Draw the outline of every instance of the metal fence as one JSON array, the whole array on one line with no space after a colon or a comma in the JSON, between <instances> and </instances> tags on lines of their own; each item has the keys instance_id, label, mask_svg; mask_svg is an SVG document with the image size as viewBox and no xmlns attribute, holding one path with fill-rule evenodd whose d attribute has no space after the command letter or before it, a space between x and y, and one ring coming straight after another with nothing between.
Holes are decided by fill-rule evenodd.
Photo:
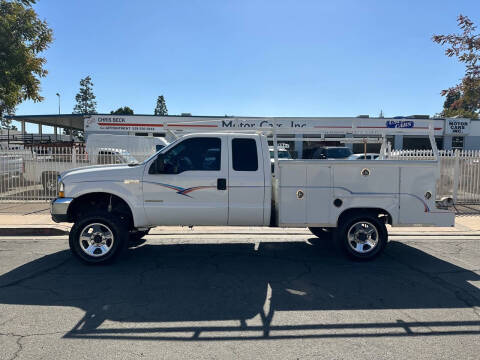
<instances>
[{"instance_id":1,"label":"metal fence","mask_svg":"<svg viewBox=\"0 0 480 360\"><path fill-rule=\"evenodd\" d=\"M20 150L0 150L0 202L47 201L55 197L57 190L57 176L64 171L85 166L101 164L120 164L141 160L151 154L130 154L124 150L111 148L86 149L83 144L76 144L72 146L47 146L43 145L26 147ZM480 150L470 150L462 151L456 150L454 151L440 151L440 176L437 186L437 198L452 197L456 204L480 204ZM389 156L391 159L414 160L420 160L433 159L433 154L431 150L402 150L400 151L392 151Z\"/></svg>"},{"instance_id":2,"label":"metal fence","mask_svg":"<svg viewBox=\"0 0 480 360\"><path fill-rule=\"evenodd\" d=\"M59 174L67 170L93 165L104 164L118 164L134 162L147 156L145 153L135 157L124 150L112 148L99 148L87 153L85 146L77 144L73 146L31 146L18 150L0 150L0 202L47 201L55 197L57 192L57 179Z\"/></svg>"},{"instance_id":3,"label":"metal fence","mask_svg":"<svg viewBox=\"0 0 480 360\"><path fill-rule=\"evenodd\" d=\"M480 204L480 150L440 150L439 155L440 178L437 183L437 198L448 197L452 197L455 204ZM425 160L434 158L432 150L402 150L400 151L392 151L390 155L391 159Z\"/></svg>"}]
</instances>

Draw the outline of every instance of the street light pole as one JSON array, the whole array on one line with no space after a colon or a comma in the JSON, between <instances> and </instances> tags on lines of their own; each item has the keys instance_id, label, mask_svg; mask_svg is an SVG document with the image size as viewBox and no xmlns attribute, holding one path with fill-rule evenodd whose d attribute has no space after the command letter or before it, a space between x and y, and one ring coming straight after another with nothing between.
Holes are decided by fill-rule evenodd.
<instances>
[{"instance_id":1,"label":"street light pole","mask_svg":"<svg viewBox=\"0 0 480 360\"><path fill-rule=\"evenodd\" d=\"M61 110L60 105L60 99L61 97L59 93L57 91L56 95L58 96L58 114L60 115Z\"/></svg>"},{"instance_id":2,"label":"street light pole","mask_svg":"<svg viewBox=\"0 0 480 360\"><path fill-rule=\"evenodd\" d=\"M61 98L59 93L57 91L56 95L58 96L58 112L59 116L61 112L60 109L61 111L60 104L60 100ZM56 142L57 140L57 135L58 131L57 126L54 126L55 140Z\"/></svg>"}]
</instances>

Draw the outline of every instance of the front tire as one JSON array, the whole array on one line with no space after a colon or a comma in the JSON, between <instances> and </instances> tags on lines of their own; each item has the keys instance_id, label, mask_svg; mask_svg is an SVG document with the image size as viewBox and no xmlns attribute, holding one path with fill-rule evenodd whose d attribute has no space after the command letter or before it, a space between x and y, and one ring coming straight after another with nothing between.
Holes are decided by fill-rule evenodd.
<instances>
[{"instance_id":1,"label":"front tire","mask_svg":"<svg viewBox=\"0 0 480 360\"><path fill-rule=\"evenodd\" d=\"M369 215L357 215L343 221L339 227L336 236L336 242L345 255L354 260L367 261L376 258L384 249L388 241L388 233L384 222L374 214Z\"/></svg>"},{"instance_id":2,"label":"front tire","mask_svg":"<svg viewBox=\"0 0 480 360\"><path fill-rule=\"evenodd\" d=\"M107 212L99 212L99 213L88 215L84 218L78 219L72 227L69 236L69 243L71 251L77 258L86 263L91 264L99 264L111 262L120 256L125 249L128 242L128 230L124 223L117 217Z\"/></svg>"}]
</instances>

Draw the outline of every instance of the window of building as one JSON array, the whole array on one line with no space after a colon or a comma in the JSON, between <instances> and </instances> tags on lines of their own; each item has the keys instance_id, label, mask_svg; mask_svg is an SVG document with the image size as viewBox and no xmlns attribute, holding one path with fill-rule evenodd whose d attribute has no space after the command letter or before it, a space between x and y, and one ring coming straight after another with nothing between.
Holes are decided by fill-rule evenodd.
<instances>
[{"instance_id":1,"label":"window of building","mask_svg":"<svg viewBox=\"0 0 480 360\"><path fill-rule=\"evenodd\" d=\"M233 170L238 171L258 171L258 160L257 147L255 139L240 138L232 139L232 154Z\"/></svg>"},{"instance_id":2,"label":"window of building","mask_svg":"<svg viewBox=\"0 0 480 360\"><path fill-rule=\"evenodd\" d=\"M460 136L455 136L453 137L452 138L452 149L463 149L464 145L464 137Z\"/></svg>"}]
</instances>

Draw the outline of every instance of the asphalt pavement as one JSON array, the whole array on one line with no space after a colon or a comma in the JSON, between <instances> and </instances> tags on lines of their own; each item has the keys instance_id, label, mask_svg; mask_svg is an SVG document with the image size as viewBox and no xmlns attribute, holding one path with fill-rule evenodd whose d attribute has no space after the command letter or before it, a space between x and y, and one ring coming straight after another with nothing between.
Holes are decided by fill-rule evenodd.
<instances>
[{"instance_id":1,"label":"asphalt pavement","mask_svg":"<svg viewBox=\"0 0 480 360\"><path fill-rule=\"evenodd\" d=\"M160 229L144 243L133 245L119 262L108 266L85 266L70 256L66 235L0 237L0 359L195 359L199 358L286 359L420 359L478 359L480 351L480 236L478 232L454 232L442 234L394 233L384 255L370 263L351 262L342 257L330 242L317 240L302 229L265 229L259 233L218 228L214 230L197 229Z\"/></svg>"}]
</instances>

